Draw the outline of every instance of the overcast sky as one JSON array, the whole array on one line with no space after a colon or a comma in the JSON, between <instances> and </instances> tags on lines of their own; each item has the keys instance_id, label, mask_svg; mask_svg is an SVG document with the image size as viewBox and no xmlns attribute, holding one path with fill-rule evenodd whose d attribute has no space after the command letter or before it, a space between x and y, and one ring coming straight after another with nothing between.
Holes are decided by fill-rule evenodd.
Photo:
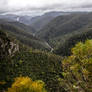
<instances>
[{"instance_id":1,"label":"overcast sky","mask_svg":"<svg viewBox=\"0 0 92 92\"><path fill-rule=\"evenodd\" d=\"M91 11L92 9L92 0L0 0L0 13L25 13L23 14L32 13L39 13L39 14L46 11L72 11L70 10L74 11L78 10L85 11Z\"/></svg>"}]
</instances>

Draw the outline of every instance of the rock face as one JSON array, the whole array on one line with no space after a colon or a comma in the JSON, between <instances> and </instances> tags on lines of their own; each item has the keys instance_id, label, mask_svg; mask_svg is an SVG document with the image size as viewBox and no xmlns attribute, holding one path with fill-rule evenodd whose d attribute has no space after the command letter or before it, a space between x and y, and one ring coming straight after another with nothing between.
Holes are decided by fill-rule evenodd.
<instances>
[{"instance_id":1,"label":"rock face","mask_svg":"<svg viewBox=\"0 0 92 92\"><path fill-rule=\"evenodd\" d=\"M6 58L4 57L8 56L12 57L18 50L19 52L19 45L14 42L16 41L11 40L10 36L9 38L7 34L1 31L0 32L0 58Z\"/></svg>"},{"instance_id":2,"label":"rock face","mask_svg":"<svg viewBox=\"0 0 92 92\"><path fill-rule=\"evenodd\" d=\"M8 50L9 55L11 56L18 51L19 51L19 46L16 44L12 42L10 42L10 48Z\"/></svg>"}]
</instances>

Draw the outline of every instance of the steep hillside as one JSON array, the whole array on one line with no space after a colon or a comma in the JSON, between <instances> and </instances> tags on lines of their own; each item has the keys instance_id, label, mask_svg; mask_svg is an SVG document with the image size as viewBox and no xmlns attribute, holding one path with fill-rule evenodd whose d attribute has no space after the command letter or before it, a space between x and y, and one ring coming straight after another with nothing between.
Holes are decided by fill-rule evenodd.
<instances>
[{"instance_id":1,"label":"steep hillside","mask_svg":"<svg viewBox=\"0 0 92 92\"><path fill-rule=\"evenodd\" d=\"M21 47L20 44L17 43L15 44L19 46L18 49L19 48L13 55L14 56L9 55L8 57L7 55L7 51L9 50L15 51L16 46L15 46L13 50L12 50L11 46L9 47L10 42L13 42L14 44L14 39L13 39L6 34L0 31L0 44L4 44L4 45L0 47L0 52L3 52L3 49L5 49L4 55L0 53L0 56L1 57L3 58L0 58L0 69L1 70L0 73L0 92L2 92L1 90L7 89L8 86L9 88L12 82L13 82L15 77L23 76L27 76L32 78L34 80L42 80L44 81L46 85L46 90L47 88L48 92L62 92L62 87L59 83L59 78L62 78L62 73L61 75L62 70L61 63L62 58L59 56L52 54L44 52L43 52L36 50L29 49L25 47L24 48L21 44Z\"/></svg>"},{"instance_id":2,"label":"steep hillside","mask_svg":"<svg viewBox=\"0 0 92 92\"><path fill-rule=\"evenodd\" d=\"M26 15L22 16L19 16L18 19L19 22L27 25L30 25L32 17L31 15L28 16Z\"/></svg>"},{"instance_id":3,"label":"steep hillside","mask_svg":"<svg viewBox=\"0 0 92 92\"><path fill-rule=\"evenodd\" d=\"M92 39L92 28L88 27L90 28L84 29L84 31L79 31L71 33L73 34L64 35L63 37L59 37L56 39L55 39L53 43L57 42L56 43L56 45L57 43L59 47L58 47L53 51L57 54L62 55L64 56L72 54L71 53L71 48L75 46L75 44L81 41L82 42L83 42L88 39ZM58 43L59 43L60 44L58 44Z\"/></svg>"},{"instance_id":4,"label":"steep hillside","mask_svg":"<svg viewBox=\"0 0 92 92\"><path fill-rule=\"evenodd\" d=\"M52 12L48 12L46 13L41 16L37 16L32 18L31 21L30 25L36 29L38 31L44 27L46 25L52 20L56 17L62 15L66 15L70 13L64 12L58 12L54 11Z\"/></svg>"},{"instance_id":5,"label":"steep hillside","mask_svg":"<svg viewBox=\"0 0 92 92\"><path fill-rule=\"evenodd\" d=\"M30 28L21 23L15 22L3 22L1 23L0 24L0 29L6 32L9 32L11 34L24 44L35 49L49 50L50 49L48 45L46 44L45 43L45 42L41 40L34 36L33 35L30 31Z\"/></svg>"},{"instance_id":6,"label":"steep hillside","mask_svg":"<svg viewBox=\"0 0 92 92\"><path fill-rule=\"evenodd\" d=\"M36 31L35 29L29 26L22 23L16 21L12 21L4 19L0 19L0 24L4 24L13 26L18 28L26 32L28 32L32 34L33 33Z\"/></svg>"},{"instance_id":7,"label":"steep hillside","mask_svg":"<svg viewBox=\"0 0 92 92\"><path fill-rule=\"evenodd\" d=\"M22 23L26 25L28 25L36 29L36 31L40 30L41 29L46 25L53 19L58 16L63 15L67 15L71 13L67 12L63 12L59 11L61 12L57 11L53 11L51 12L47 12L42 15L38 16L36 16L28 15L30 16L24 15L25 16L19 15L8 14L4 15L0 15L0 19L4 19L12 22L16 21Z\"/></svg>"},{"instance_id":8,"label":"steep hillside","mask_svg":"<svg viewBox=\"0 0 92 92\"><path fill-rule=\"evenodd\" d=\"M92 22L92 13L84 13L86 14L82 13L84 14L81 13L79 14L73 14L64 16L60 16L51 21L50 23L37 33L38 37L39 35L40 37L48 40L55 37L61 36L67 34L71 32L73 32L82 28L88 25Z\"/></svg>"},{"instance_id":9,"label":"steep hillside","mask_svg":"<svg viewBox=\"0 0 92 92\"><path fill-rule=\"evenodd\" d=\"M92 26L92 13L75 13L73 14L62 16L60 16L51 21L50 23L41 30L36 33L37 36L47 41L53 48L57 48L57 46L58 46L66 40L64 39L66 39L70 36L68 35L73 35L74 31L76 35L77 32L83 32L89 28L91 28Z\"/></svg>"}]
</instances>

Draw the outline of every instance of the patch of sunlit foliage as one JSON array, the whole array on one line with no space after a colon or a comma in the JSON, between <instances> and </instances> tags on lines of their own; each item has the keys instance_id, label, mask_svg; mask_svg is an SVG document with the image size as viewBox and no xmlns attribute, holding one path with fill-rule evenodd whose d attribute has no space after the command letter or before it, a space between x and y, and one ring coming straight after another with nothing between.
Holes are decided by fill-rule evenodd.
<instances>
[{"instance_id":1,"label":"patch of sunlit foliage","mask_svg":"<svg viewBox=\"0 0 92 92\"><path fill-rule=\"evenodd\" d=\"M9 87L7 92L47 92L44 87L45 84L43 84L45 83L39 80L37 81L31 81L33 80L28 77L17 77L16 79L15 77L15 81L12 85L10 89Z\"/></svg>"},{"instance_id":2,"label":"patch of sunlit foliage","mask_svg":"<svg viewBox=\"0 0 92 92\"><path fill-rule=\"evenodd\" d=\"M66 90L70 92L92 92L92 40L88 40L84 43L80 42L78 44L77 43L73 49L72 47L72 55L63 60L62 64L63 66L63 73L64 79L62 79L62 82L61 82L65 89Z\"/></svg>"}]
</instances>

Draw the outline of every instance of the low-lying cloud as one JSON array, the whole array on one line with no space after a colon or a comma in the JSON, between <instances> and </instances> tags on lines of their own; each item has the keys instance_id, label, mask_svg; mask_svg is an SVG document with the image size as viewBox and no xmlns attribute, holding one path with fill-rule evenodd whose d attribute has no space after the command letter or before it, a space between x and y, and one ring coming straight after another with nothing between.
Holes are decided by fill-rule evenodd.
<instances>
[{"instance_id":1,"label":"low-lying cloud","mask_svg":"<svg viewBox=\"0 0 92 92\"><path fill-rule=\"evenodd\" d=\"M34 13L38 12L37 13L48 11L55 11L53 10L58 11L91 11L92 9L92 0L0 0L0 13L18 13L16 14L21 13L19 14L27 12L29 13L29 12L31 13L36 12Z\"/></svg>"}]
</instances>

